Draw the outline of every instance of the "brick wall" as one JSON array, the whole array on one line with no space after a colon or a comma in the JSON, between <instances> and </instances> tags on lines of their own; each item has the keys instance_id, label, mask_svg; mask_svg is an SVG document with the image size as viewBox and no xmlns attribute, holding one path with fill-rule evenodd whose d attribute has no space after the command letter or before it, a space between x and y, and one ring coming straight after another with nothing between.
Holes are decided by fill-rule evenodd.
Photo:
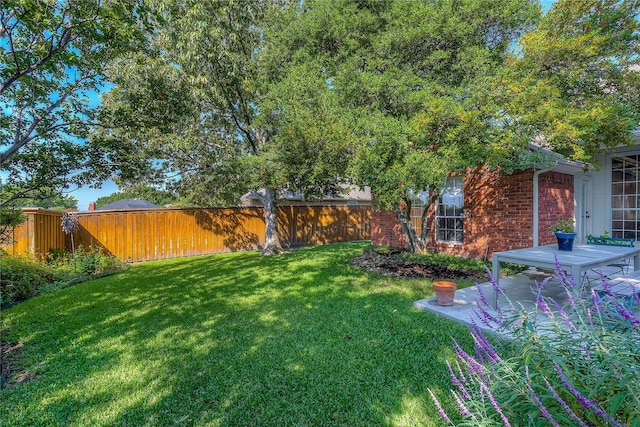
<instances>
[{"instance_id":1,"label":"brick wall","mask_svg":"<svg viewBox=\"0 0 640 427\"><path fill-rule=\"evenodd\" d=\"M382 209L383 210L373 210L371 216L371 240L373 245L382 246L408 247L407 240L395 213L393 212Z\"/></svg>"},{"instance_id":2,"label":"brick wall","mask_svg":"<svg viewBox=\"0 0 640 427\"><path fill-rule=\"evenodd\" d=\"M574 176L555 172L547 172L539 176L539 197L538 201L539 209L539 221L538 236L540 245L552 244L557 241L553 233L549 232L549 227L559 219L573 218L574 214Z\"/></svg>"},{"instance_id":3,"label":"brick wall","mask_svg":"<svg viewBox=\"0 0 640 427\"><path fill-rule=\"evenodd\" d=\"M527 170L503 177L497 172L481 168L465 174L464 187L465 207L464 244L436 242L435 237L435 224L433 220L429 221L431 239L428 244L428 249L475 258L489 257L494 252L533 246L533 170ZM539 204L541 220L539 224L539 234L540 244L549 244L555 242L555 237L547 229L559 217L571 217L573 213L573 176L554 172L547 172L539 176ZM386 211L373 212L371 222L372 244L379 245L406 246L406 240L394 213ZM429 217L433 219L433 209Z\"/></svg>"},{"instance_id":4,"label":"brick wall","mask_svg":"<svg viewBox=\"0 0 640 427\"><path fill-rule=\"evenodd\" d=\"M497 251L531 247L533 243L533 170L528 170L505 176L501 176L498 171L490 171L482 168L472 173L468 173L465 179L465 253L478 259Z\"/></svg>"}]
</instances>

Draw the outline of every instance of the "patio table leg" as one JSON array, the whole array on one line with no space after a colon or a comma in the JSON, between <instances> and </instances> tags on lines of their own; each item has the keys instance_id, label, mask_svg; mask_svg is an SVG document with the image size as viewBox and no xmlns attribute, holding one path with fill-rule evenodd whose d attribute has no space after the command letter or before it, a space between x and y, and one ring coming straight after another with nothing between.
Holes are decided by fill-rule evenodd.
<instances>
[{"instance_id":1,"label":"patio table leg","mask_svg":"<svg viewBox=\"0 0 640 427\"><path fill-rule=\"evenodd\" d=\"M499 271L500 267L499 262L499 257L494 254L492 258L492 262L493 266L492 270L493 278L495 282L495 287L493 287L493 308L497 310L498 297L498 293L497 288L499 284Z\"/></svg>"},{"instance_id":2,"label":"patio table leg","mask_svg":"<svg viewBox=\"0 0 640 427\"><path fill-rule=\"evenodd\" d=\"M579 266L574 265L573 267L572 265L572 273L574 277L574 281L576 284L577 285L580 283L582 283L581 271L581 267Z\"/></svg>"}]
</instances>

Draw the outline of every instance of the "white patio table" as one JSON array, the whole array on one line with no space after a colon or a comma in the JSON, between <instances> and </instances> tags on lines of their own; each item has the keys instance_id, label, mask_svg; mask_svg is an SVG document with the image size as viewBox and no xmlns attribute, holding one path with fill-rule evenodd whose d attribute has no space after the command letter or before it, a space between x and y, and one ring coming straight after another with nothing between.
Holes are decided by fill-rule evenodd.
<instances>
[{"instance_id":1,"label":"white patio table","mask_svg":"<svg viewBox=\"0 0 640 427\"><path fill-rule=\"evenodd\" d=\"M492 253L493 271L493 276L496 282L499 283L500 262L510 262L530 266L555 269L556 259L563 269L572 273L576 281L580 280L584 271L622 259L633 258L634 272L640 271L640 247L626 247L599 245L574 245L572 251L559 251L557 244L499 252ZM494 309L497 305L498 294L494 289Z\"/></svg>"}]
</instances>

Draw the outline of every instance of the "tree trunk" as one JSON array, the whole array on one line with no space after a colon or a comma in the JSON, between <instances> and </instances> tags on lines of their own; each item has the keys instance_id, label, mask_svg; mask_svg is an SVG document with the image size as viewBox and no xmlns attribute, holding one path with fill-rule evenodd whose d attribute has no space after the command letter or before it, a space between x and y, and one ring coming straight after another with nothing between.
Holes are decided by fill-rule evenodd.
<instances>
[{"instance_id":1,"label":"tree trunk","mask_svg":"<svg viewBox=\"0 0 640 427\"><path fill-rule=\"evenodd\" d=\"M395 212L400 224L402 229L406 236L409 248L412 252L416 252L418 249L418 242L416 232L411 222L410 211L411 213L411 202L407 200L408 201L402 201L399 206L395 210Z\"/></svg>"},{"instance_id":2,"label":"tree trunk","mask_svg":"<svg viewBox=\"0 0 640 427\"><path fill-rule=\"evenodd\" d=\"M427 201L423 207L423 210L421 216L421 233L419 238L422 248L426 249L427 244L429 236L429 232L431 229L432 223L428 214L431 207L435 204L439 197L439 192L435 189L429 189L429 195Z\"/></svg>"},{"instance_id":3,"label":"tree trunk","mask_svg":"<svg viewBox=\"0 0 640 427\"><path fill-rule=\"evenodd\" d=\"M272 189L266 189L262 201L264 206L266 230L265 233L265 243L261 255L272 255L282 253L283 250L279 235L278 226L278 210L276 198L276 191Z\"/></svg>"}]
</instances>

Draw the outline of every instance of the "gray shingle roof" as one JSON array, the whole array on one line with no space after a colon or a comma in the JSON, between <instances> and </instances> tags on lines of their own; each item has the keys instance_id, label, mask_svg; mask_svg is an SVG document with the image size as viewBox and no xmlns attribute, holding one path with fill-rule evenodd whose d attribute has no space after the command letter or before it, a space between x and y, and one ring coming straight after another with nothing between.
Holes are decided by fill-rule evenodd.
<instances>
[{"instance_id":1,"label":"gray shingle roof","mask_svg":"<svg viewBox=\"0 0 640 427\"><path fill-rule=\"evenodd\" d=\"M129 209L152 208L158 208L159 206L142 199L121 199L96 209L99 210L122 209Z\"/></svg>"}]
</instances>

